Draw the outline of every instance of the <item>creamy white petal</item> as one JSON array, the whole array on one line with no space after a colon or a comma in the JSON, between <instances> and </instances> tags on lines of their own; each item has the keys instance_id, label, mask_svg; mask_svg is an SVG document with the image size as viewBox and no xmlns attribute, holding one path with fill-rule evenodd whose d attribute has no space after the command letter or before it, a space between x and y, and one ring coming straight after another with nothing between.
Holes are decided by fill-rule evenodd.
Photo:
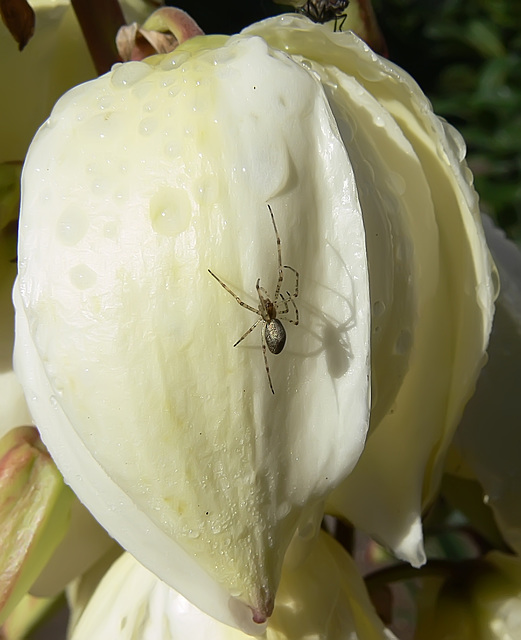
<instances>
[{"instance_id":1,"label":"creamy white petal","mask_svg":"<svg viewBox=\"0 0 521 640\"><path fill-rule=\"evenodd\" d=\"M366 227L373 310L373 362L374 398L370 437L357 468L331 498L328 508L361 527L416 566L424 560L420 521L422 511L432 498L438 486L445 453L483 362L493 315L494 284L471 175L464 161L465 148L460 136L433 114L429 103L412 78L401 69L377 55L352 33L332 33L297 16L283 16L250 26L245 32L261 34L273 46L278 46L317 71L328 92L358 180L360 175L360 198ZM386 241L375 241L379 226L387 227Z\"/></svg>"},{"instance_id":2,"label":"creamy white petal","mask_svg":"<svg viewBox=\"0 0 521 640\"><path fill-rule=\"evenodd\" d=\"M496 227L490 219L485 216L484 224L490 249L497 265L501 284L489 349L489 359L481 374L475 394L469 403L457 432L454 444L455 449L463 458L483 487L488 503L493 509L502 533L507 541L517 553L521 553L521 471L519 460L521 437L519 426L521 413L521 397L519 393L519 381L521 377L521 253L516 245L505 237L504 232Z\"/></svg>"},{"instance_id":3,"label":"creamy white petal","mask_svg":"<svg viewBox=\"0 0 521 640\"><path fill-rule=\"evenodd\" d=\"M303 563L295 569L284 568L274 612L264 636L267 640L301 640L305 638L326 638L330 640L381 640L395 637L383 625L372 606L356 566L341 546L322 532L311 552ZM251 637L238 630L226 626L208 616L189 603L184 597L163 583L128 554L124 554L114 564L104 577L72 633L71 640L115 640L157 640L208 640L246 640Z\"/></svg>"},{"instance_id":4,"label":"creamy white petal","mask_svg":"<svg viewBox=\"0 0 521 640\"><path fill-rule=\"evenodd\" d=\"M352 168L325 95L315 75L255 37L204 40L209 49L197 51L197 40L155 64L129 63L65 95L35 139L24 170L19 276L15 291L17 311L16 368L45 441L68 482L109 532L155 573L213 616L251 631L270 612L285 550L296 530L312 536L324 496L352 469L363 447L369 417L369 297L364 229ZM248 304L256 308L256 280L273 296L278 276L276 239L267 204L273 209L280 238L283 264L299 271L299 326L286 322L287 346L278 357L267 354L275 395L268 384L258 328L236 348L232 345L258 317L237 303L208 272L210 268ZM281 319L296 317L290 296L296 293L296 273L284 267L283 296L288 299L288 312L280 303Z\"/></svg>"}]
</instances>

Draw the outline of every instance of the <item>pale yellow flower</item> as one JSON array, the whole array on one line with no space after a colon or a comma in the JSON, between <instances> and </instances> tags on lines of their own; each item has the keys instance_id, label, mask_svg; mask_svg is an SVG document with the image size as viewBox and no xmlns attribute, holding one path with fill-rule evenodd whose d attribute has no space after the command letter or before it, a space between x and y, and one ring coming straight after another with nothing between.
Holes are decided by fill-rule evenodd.
<instances>
[{"instance_id":1,"label":"pale yellow flower","mask_svg":"<svg viewBox=\"0 0 521 640\"><path fill-rule=\"evenodd\" d=\"M465 159L465 143L454 129L433 114L430 103L413 80L397 66L377 56L352 34L335 34L290 16L252 26L246 32L262 35L271 45L297 57L318 75L329 98L353 167L364 218L369 265L372 313L372 387L373 395L370 436L356 469L330 498L328 509L370 533L400 557L417 566L425 562L420 515L436 495L446 452L484 362L497 286L482 229L477 198Z\"/></svg>"},{"instance_id":2,"label":"pale yellow flower","mask_svg":"<svg viewBox=\"0 0 521 640\"><path fill-rule=\"evenodd\" d=\"M294 567L286 565L283 571L274 612L264 636L268 640L296 640L326 638L330 640L390 640L395 637L382 623L374 611L356 567L346 552L325 533L321 533L306 559ZM141 640L146 637L168 640L247 640L251 636L221 623L199 610L137 562L130 554L126 553L117 560L98 585L70 636L71 640L115 640ZM72 597L73 611L76 598Z\"/></svg>"},{"instance_id":3,"label":"pale yellow flower","mask_svg":"<svg viewBox=\"0 0 521 640\"><path fill-rule=\"evenodd\" d=\"M496 304L496 311L489 349L489 359L482 373L474 396L469 403L455 437L449 472L477 479L483 487L485 501L493 510L497 522L506 541L517 553L521 553L521 467L518 454L521 449L521 396L519 392L519 382L521 378L521 253L516 245L505 237L504 232L494 226L490 219L485 218L484 222L489 246L498 268L501 284L501 291Z\"/></svg>"},{"instance_id":4,"label":"pale yellow flower","mask_svg":"<svg viewBox=\"0 0 521 640\"><path fill-rule=\"evenodd\" d=\"M14 292L17 309L16 365L34 417L57 464L80 498L115 538L156 575L215 618L250 633L261 633L272 608L289 543L312 544L328 497L328 508L367 530L414 564L422 563L421 511L435 492L446 449L482 363L491 323L493 291L490 265L460 138L432 114L427 100L407 74L377 56L352 33L334 33L299 16L282 16L252 26L236 37L211 36L191 39L171 54L125 65L64 95L33 142L24 171L18 282ZM287 333L287 345L277 358L266 352L263 318L251 312L267 296L276 303ZM372 432L364 451L369 415L370 372L373 377ZM238 339L259 319L255 332Z\"/></svg>"},{"instance_id":5,"label":"pale yellow flower","mask_svg":"<svg viewBox=\"0 0 521 640\"><path fill-rule=\"evenodd\" d=\"M517 640L521 635L521 560L517 557L494 551L487 554L483 559L462 563L459 569L455 564L453 576L444 580L436 579L428 581L424 587L423 600L415 636L415 640Z\"/></svg>"}]
</instances>

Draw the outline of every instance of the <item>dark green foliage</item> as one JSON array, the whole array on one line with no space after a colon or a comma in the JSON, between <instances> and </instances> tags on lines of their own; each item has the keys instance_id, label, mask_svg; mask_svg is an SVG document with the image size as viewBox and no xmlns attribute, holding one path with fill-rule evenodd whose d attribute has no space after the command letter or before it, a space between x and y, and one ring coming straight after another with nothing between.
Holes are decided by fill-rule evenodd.
<instances>
[{"instance_id":1,"label":"dark green foliage","mask_svg":"<svg viewBox=\"0 0 521 640\"><path fill-rule=\"evenodd\" d=\"M491 214L513 239L521 242L521 3L511 0L373 0L390 49L390 57L413 75L432 101L436 112L443 116L460 130L468 144L468 161L473 171L483 210Z\"/></svg>"}]
</instances>

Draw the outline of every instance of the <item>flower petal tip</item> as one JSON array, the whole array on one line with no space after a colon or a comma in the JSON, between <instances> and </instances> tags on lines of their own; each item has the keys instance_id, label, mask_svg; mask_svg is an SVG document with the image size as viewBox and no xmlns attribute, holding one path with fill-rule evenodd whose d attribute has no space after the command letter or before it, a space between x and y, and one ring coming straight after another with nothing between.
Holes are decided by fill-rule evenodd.
<instances>
[{"instance_id":1,"label":"flower petal tip","mask_svg":"<svg viewBox=\"0 0 521 640\"><path fill-rule=\"evenodd\" d=\"M426 555L424 550L422 524L420 518L416 518L410 526L409 531L405 534L397 545L393 545L393 553L400 559L409 563L412 567L417 568L423 566L426 562Z\"/></svg>"},{"instance_id":2,"label":"flower petal tip","mask_svg":"<svg viewBox=\"0 0 521 640\"><path fill-rule=\"evenodd\" d=\"M253 607L245 604L241 599L234 597L230 597L229 607L236 622L238 628L249 635L256 636L260 636L264 634L266 630L269 618L273 612L274 606L274 598L270 595L259 607Z\"/></svg>"}]
</instances>

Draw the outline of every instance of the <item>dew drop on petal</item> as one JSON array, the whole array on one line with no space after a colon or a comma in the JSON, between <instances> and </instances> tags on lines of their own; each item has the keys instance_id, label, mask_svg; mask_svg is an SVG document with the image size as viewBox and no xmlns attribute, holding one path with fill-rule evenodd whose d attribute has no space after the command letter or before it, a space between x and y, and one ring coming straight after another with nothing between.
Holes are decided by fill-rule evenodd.
<instances>
[{"instance_id":1,"label":"dew drop on petal","mask_svg":"<svg viewBox=\"0 0 521 640\"><path fill-rule=\"evenodd\" d=\"M71 282L77 289L85 290L95 285L97 279L97 275L91 268L84 264L80 264L70 269L69 274Z\"/></svg>"},{"instance_id":2,"label":"dew drop on petal","mask_svg":"<svg viewBox=\"0 0 521 640\"><path fill-rule=\"evenodd\" d=\"M399 334L395 346L395 353L399 355L406 355L410 350L412 346L412 335L410 330L406 329L402 329Z\"/></svg>"},{"instance_id":3,"label":"dew drop on petal","mask_svg":"<svg viewBox=\"0 0 521 640\"><path fill-rule=\"evenodd\" d=\"M117 67L111 75L111 82L113 86L122 89L138 82L147 76L152 72L152 68L146 63L131 61Z\"/></svg>"},{"instance_id":4,"label":"dew drop on petal","mask_svg":"<svg viewBox=\"0 0 521 640\"><path fill-rule=\"evenodd\" d=\"M58 220L57 227L57 236L63 245L72 246L76 244L83 238L87 231L89 224L89 218L86 212L80 209L71 207L63 212Z\"/></svg>"},{"instance_id":5,"label":"dew drop on petal","mask_svg":"<svg viewBox=\"0 0 521 640\"><path fill-rule=\"evenodd\" d=\"M385 303L380 300L378 300L374 302L373 307L373 317L378 317L382 316L385 311L386 307Z\"/></svg>"},{"instance_id":6,"label":"dew drop on petal","mask_svg":"<svg viewBox=\"0 0 521 640\"><path fill-rule=\"evenodd\" d=\"M153 229L158 233L169 236L175 236L181 233L187 229L191 220L191 205L190 200L186 191L182 189L168 188L160 189L151 199L150 204L150 216Z\"/></svg>"}]
</instances>

